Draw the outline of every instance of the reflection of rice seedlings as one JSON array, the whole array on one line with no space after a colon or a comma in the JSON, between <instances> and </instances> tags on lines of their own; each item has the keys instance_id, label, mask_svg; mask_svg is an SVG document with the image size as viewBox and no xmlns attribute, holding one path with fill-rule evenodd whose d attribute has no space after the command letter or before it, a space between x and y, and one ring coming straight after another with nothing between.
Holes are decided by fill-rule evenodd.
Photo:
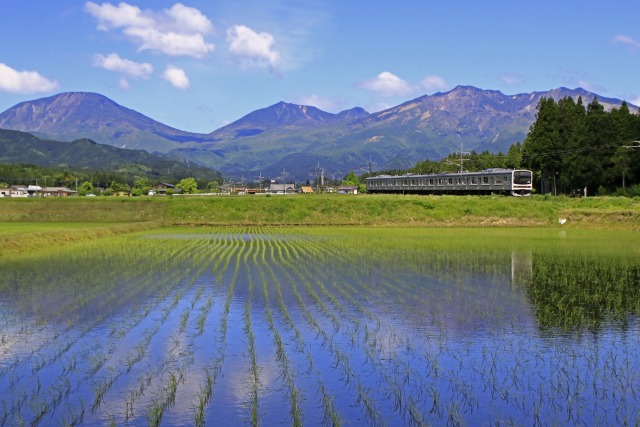
<instances>
[{"instance_id":1,"label":"reflection of rice seedlings","mask_svg":"<svg viewBox=\"0 0 640 427\"><path fill-rule=\"evenodd\" d=\"M330 426L338 427L342 424L343 420L335 408L333 396L330 396L321 380L319 380L319 390L322 398L323 416L323 425Z\"/></svg>"},{"instance_id":2,"label":"reflection of rice seedlings","mask_svg":"<svg viewBox=\"0 0 640 427\"><path fill-rule=\"evenodd\" d=\"M205 425L205 411L206 399L202 390L197 397L197 405L194 410L194 426L201 427Z\"/></svg>"},{"instance_id":3,"label":"reflection of rice seedlings","mask_svg":"<svg viewBox=\"0 0 640 427\"><path fill-rule=\"evenodd\" d=\"M65 414L61 421L61 425L71 427L81 425L84 418L85 409L84 407L84 403L81 398L79 404L79 408L77 411L70 405L68 403L65 409Z\"/></svg>"},{"instance_id":4,"label":"reflection of rice seedlings","mask_svg":"<svg viewBox=\"0 0 640 427\"><path fill-rule=\"evenodd\" d=\"M448 425L458 426L462 425L462 421L458 406L456 402L452 402L449 406L449 410ZM511 422L507 424L514 424Z\"/></svg>"},{"instance_id":5,"label":"reflection of rice seedlings","mask_svg":"<svg viewBox=\"0 0 640 427\"><path fill-rule=\"evenodd\" d=\"M197 331L196 336L201 335L204 331L205 326L207 317L214 302L212 295L209 295L206 304L201 307L200 312L196 320L196 329Z\"/></svg>"},{"instance_id":6,"label":"reflection of rice seedlings","mask_svg":"<svg viewBox=\"0 0 640 427\"><path fill-rule=\"evenodd\" d=\"M148 417L149 425L154 426L158 426L160 423L166 409L174 404L179 383L183 381L183 377L182 373L175 374L177 373L174 371L170 371L168 377L160 394L160 398L154 400L148 411Z\"/></svg>"},{"instance_id":7,"label":"reflection of rice seedlings","mask_svg":"<svg viewBox=\"0 0 640 427\"><path fill-rule=\"evenodd\" d=\"M153 403L149 409L147 415L148 425L152 427L156 427L160 425L164 410L162 406L156 399Z\"/></svg>"},{"instance_id":8,"label":"reflection of rice seedlings","mask_svg":"<svg viewBox=\"0 0 640 427\"><path fill-rule=\"evenodd\" d=\"M190 310L189 308L185 308L181 316L179 332L182 333L186 328L187 324L190 314Z\"/></svg>"},{"instance_id":9,"label":"reflection of rice seedlings","mask_svg":"<svg viewBox=\"0 0 640 427\"><path fill-rule=\"evenodd\" d=\"M6 401L3 400L2 403L3 408L2 409L2 415L0 419L0 425L5 425L9 415L8 405L7 405Z\"/></svg>"},{"instance_id":10,"label":"reflection of rice seedlings","mask_svg":"<svg viewBox=\"0 0 640 427\"><path fill-rule=\"evenodd\" d=\"M267 282L262 271L260 273L262 281L262 286L265 304L265 316L267 319L268 325L274 337L274 341L276 345L276 356L281 368L281 374L287 386L290 399L290 414L293 426L302 426L302 412L299 404L300 400L300 392L295 385L295 378L290 366L289 360L285 351L280 334L275 326L269 302L269 295L267 286Z\"/></svg>"},{"instance_id":11,"label":"reflection of rice seedlings","mask_svg":"<svg viewBox=\"0 0 640 427\"><path fill-rule=\"evenodd\" d=\"M43 417L48 412L49 408L46 402L37 399L29 402L29 406L31 411L34 415L34 416L30 423L33 426L37 426L41 422Z\"/></svg>"},{"instance_id":12,"label":"reflection of rice seedlings","mask_svg":"<svg viewBox=\"0 0 640 427\"><path fill-rule=\"evenodd\" d=\"M410 396L409 399L408 409L409 415L409 424L416 426L427 426L428 424L424 419L422 414L417 407L416 401Z\"/></svg>"},{"instance_id":13,"label":"reflection of rice seedlings","mask_svg":"<svg viewBox=\"0 0 640 427\"><path fill-rule=\"evenodd\" d=\"M197 403L194 414L194 424L197 426L204 426L205 422L204 413L205 415L205 406L208 404L212 397L213 390L213 386L216 380L218 372L218 368L212 369L205 368L205 384L200 390L197 396Z\"/></svg>"},{"instance_id":14,"label":"reflection of rice seedlings","mask_svg":"<svg viewBox=\"0 0 640 427\"><path fill-rule=\"evenodd\" d=\"M251 423L254 427L258 425L258 402L259 380L259 376L255 346L255 337L251 325L251 294L254 287L249 275L249 295L246 299L244 316L245 320L245 325L244 330L247 336L248 342L248 350L250 361L251 385Z\"/></svg>"},{"instance_id":15,"label":"reflection of rice seedlings","mask_svg":"<svg viewBox=\"0 0 640 427\"><path fill-rule=\"evenodd\" d=\"M435 387L431 386L430 392L432 400L431 399L432 404L431 408L429 412L431 414L436 414L441 417L442 415L442 409L440 405L440 399L439 394Z\"/></svg>"},{"instance_id":16,"label":"reflection of rice seedlings","mask_svg":"<svg viewBox=\"0 0 640 427\"><path fill-rule=\"evenodd\" d=\"M92 414L100 407L105 395L110 388L113 384L116 378L113 374L112 374L105 378L101 381L97 382L93 382L94 401L91 407Z\"/></svg>"},{"instance_id":17,"label":"reflection of rice seedlings","mask_svg":"<svg viewBox=\"0 0 640 427\"><path fill-rule=\"evenodd\" d=\"M382 417L377 408L373 399L370 395L370 390L367 388L363 388L359 383L357 389L358 394L356 402L357 405L362 405L364 408L366 417L372 425L380 426L384 424Z\"/></svg>"}]
</instances>

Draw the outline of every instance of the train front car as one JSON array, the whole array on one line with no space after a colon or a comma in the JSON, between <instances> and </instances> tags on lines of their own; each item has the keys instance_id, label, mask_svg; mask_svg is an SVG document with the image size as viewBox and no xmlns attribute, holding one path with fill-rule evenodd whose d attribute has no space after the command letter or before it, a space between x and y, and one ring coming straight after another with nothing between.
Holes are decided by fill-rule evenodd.
<instances>
[{"instance_id":1,"label":"train front car","mask_svg":"<svg viewBox=\"0 0 640 427\"><path fill-rule=\"evenodd\" d=\"M511 194L514 196L530 196L532 192L533 186L533 182L532 171L526 170L512 170L512 185Z\"/></svg>"}]
</instances>

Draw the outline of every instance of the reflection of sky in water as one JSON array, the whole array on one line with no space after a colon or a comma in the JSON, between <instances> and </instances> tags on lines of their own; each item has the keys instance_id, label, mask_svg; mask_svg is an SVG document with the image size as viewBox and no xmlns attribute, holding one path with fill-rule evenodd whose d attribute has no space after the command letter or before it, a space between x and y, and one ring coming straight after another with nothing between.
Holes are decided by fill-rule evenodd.
<instances>
[{"instance_id":1,"label":"reflection of sky in water","mask_svg":"<svg viewBox=\"0 0 640 427\"><path fill-rule=\"evenodd\" d=\"M637 319L629 317L626 329L610 329L586 333L540 334L527 290L537 258L528 250L483 253L387 250L363 251L342 243L333 248L331 239L282 234L224 233L152 234L141 239L122 239L123 251L66 251L57 259L16 263L0 288L0 393L8 411L0 425L33 422L40 407L48 408L44 420L65 424L82 415L83 425L147 425L152 407L164 404L164 425L193 425L198 400L205 386L205 372L219 369L210 400L203 409L207 425L244 425L250 421L253 383L246 327L246 302L251 301L250 319L258 368L258 414L262 425L290 424L291 396L289 377L298 396L304 425L318 425L329 412L327 401L348 424L412 424L412 414L431 424L446 424L451 416L469 425L500 419L521 423L564 421L589 424L598 419L612 425L620 415L635 417L636 397L624 388L624 381L640 376L640 364L634 356L639 346ZM287 358L278 360L273 332L265 316L268 303ZM171 373L179 377L175 401L165 405ZM614 416L609 410L620 394L626 399ZM69 258L93 267L90 273L78 270ZM598 384L594 390L572 383L578 375L585 384ZM103 399L96 403L99 387L105 387ZM620 378L610 378L610 373L624 371ZM567 403L566 392L579 397Z\"/></svg>"}]
</instances>

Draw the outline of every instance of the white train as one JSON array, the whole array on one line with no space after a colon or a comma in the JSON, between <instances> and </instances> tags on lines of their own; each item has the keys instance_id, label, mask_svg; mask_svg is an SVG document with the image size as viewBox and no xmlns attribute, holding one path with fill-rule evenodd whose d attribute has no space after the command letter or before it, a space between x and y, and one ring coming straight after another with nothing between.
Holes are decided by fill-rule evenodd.
<instances>
[{"instance_id":1,"label":"white train","mask_svg":"<svg viewBox=\"0 0 640 427\"><path fill-rule=\"evenodd\" d=\"M383 175L366 178L366 185L367 193L433 194L501 194L517 196L529 196L532 191L532 171L495 168L476 172L449 172L423 175L417 174L406 174L397 176Z\"/></svg>"}]
</instances>

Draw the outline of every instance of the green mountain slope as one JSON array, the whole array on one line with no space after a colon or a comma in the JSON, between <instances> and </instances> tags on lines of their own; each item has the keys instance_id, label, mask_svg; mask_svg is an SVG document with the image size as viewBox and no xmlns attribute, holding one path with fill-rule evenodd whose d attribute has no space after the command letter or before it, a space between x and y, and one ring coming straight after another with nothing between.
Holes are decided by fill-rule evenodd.
<instances>
[{"instance_id":1,"label":"green mountain slope","mask_svg":"<svg viewBox=\"0 0 640 427\"><path fill-rule=\"evenodd\" d=\"M24 163L53 168L68 168L76 170L102 170L116 173L131 174L153 178L163 177L176 179L188 176L211 180L218 179L222 176L214 170L165 155L151 154L143 150L128 150L100 144L88 139L82 139L69 142L64 142L42 139L28 133L16 131L0 129L0 163L6 164L19 163Z\"/></svg>"}]
</instances>

